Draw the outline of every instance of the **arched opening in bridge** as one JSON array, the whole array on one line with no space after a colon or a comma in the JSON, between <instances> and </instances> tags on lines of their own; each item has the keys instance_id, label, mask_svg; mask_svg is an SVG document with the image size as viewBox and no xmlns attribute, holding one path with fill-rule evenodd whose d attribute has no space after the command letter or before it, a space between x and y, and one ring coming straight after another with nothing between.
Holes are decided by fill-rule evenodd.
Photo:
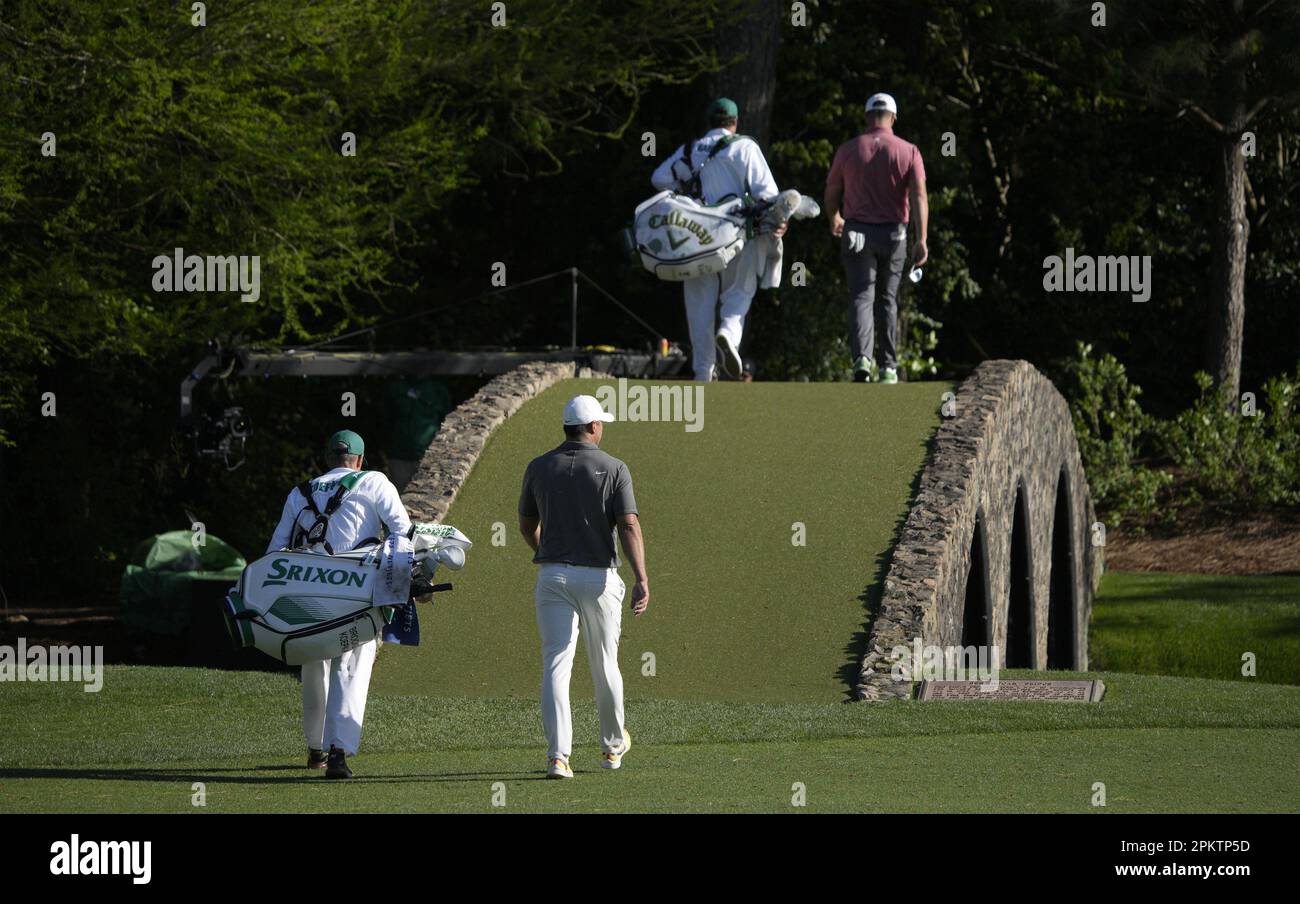
<instances>
[{"instance_id":1,"label":"arched opening in bridge","mask_svg":"<svg viewBox=\"0 0 1300 904\"><path fill-rule=\"evenodd\" d=\"M1068 474L1063 468L1059 476L1052 530L1052 550L1048 613L1047 652L1047 668L1052 669L1073 669L1075 660L1076 565L1074 547L1074 533L1071 515Z\"/></svg>"},{"instance_id":2,"label":"arched opening in bridge","mask_svg":"<svg viewBox=\"0 0 1300 904\"><path fill-rule=\"evenodd\" d=\"M1003 652L1002 663L1006 668L1033 668L1032 571L1026 494L1022 482L1017 486L1009 560L1009 596L1007 618L1006 648Z\"/></svg>"},{"instance_id":3,"label":"arched opening in bridge","mask_svg":"<svg viewBox=\"0 0 1300 904\"><path fill-rule=\"evenodd\" d=\"M989 600L986 531L984 517L982 511L976 517L969 554L969 567L966 584L961 639L961 646L988 646L991 642L989 626L990 605Z\"/></svg>"}]
</instances>

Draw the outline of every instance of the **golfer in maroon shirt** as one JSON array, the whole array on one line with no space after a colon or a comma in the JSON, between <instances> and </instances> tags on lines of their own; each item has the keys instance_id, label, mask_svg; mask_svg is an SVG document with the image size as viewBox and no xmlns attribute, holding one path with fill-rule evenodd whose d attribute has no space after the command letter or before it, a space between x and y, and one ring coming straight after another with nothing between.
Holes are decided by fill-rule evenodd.
<instances>
[{"instance_id":1,"label":"golfer in maroon shirt","mask_svg":"<svg viewBox=\"0 0 1300 904\"><path fill-rule=\"evenodd\" d=\"M875 324L878 318L882 326L880 383L897 383L897 292L906 261L906 235L911 211L915 212L916 237L913 258L917 268L927 261L928 204L923 160L917 147L893 134L898 107L889 94L874 94L866 103L867 131L838 147L827 181L824 206L831 214L831 234L841 239L841 255L848 282L850 298L850 345L856 383L869 381L874 365Z\"/></svg>"}]
</instances>

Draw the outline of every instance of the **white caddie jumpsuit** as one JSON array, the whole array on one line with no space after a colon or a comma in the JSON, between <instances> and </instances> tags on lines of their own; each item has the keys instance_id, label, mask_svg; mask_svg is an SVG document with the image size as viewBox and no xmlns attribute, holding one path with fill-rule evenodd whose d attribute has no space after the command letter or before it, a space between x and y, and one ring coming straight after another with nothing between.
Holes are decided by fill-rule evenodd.
<instances>
[{"instance_id":1,"label":"white caddie jumpsuit","mask_svg":"<svg viewBox=\"0 0 1300 904\"><path fill-rule=\"evenodd\" d=\"M712 380L715 361L715 318L721 308L716 331L726 335L738 350L743 336L745 319L777 240L769 235L759 235L750 240L723 273L683 281L684 297L692 350L692 364L695 380ZM705 164L707 155L716 142L731 133L726 129L715 128L693 143L689 163L700 173L700 185L706 205L718 204L730 197L742 198L747 189L754 200L771 200L780 193L762 151L754 140L746 138L736 139ZM684 172L682 148L678 148L652 173L651 182L657 190L681 190L679 176Z\"/></svg>"},{"instance_id":2,"label":"white caddie jumpsuit","mask_svg":"<svg viewBox=\"0 0 1300 904\"><path fill-rule=\"evenodd\" d=\"M303 664L302 669L303 732L309 748L323 750L336 745L349 756L358 752L372 667L378 644L374 639L330 660ZM367 537L382 540L384 527L389 534L406 533L411 527L411 521L392 482L381 472L367 471L345 495L327 524L325 540L335 552L349 551ZM290 544L295 522L309 529L315 518L297 487L287 496L280 520L266 552L282 550ZM313 480L313 499L322 513L339 480L354 471L340 466Z\"/></svg>"}]
</instances>

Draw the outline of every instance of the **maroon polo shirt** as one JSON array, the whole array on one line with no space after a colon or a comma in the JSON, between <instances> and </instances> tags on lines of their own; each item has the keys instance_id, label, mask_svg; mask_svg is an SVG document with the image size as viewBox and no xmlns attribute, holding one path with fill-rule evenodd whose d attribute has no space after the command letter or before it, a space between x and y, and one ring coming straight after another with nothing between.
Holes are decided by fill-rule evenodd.
<instances>
[{"instance_id":1,"label":"maroon polo shirt","mask_svg":"<svg viewBox=\"0 0 1300 904\"><path fill-rule=\"evenodd\" d=\"M916 146L898 137L889 128L874 128L843 144L837 150L827 181L828 188L839 186L843 193L842 209L845 219L868 223L907 223L909 219L909 189L913 184L925 182L925 172L922 157Z\"/></svg>"}]
</instances>

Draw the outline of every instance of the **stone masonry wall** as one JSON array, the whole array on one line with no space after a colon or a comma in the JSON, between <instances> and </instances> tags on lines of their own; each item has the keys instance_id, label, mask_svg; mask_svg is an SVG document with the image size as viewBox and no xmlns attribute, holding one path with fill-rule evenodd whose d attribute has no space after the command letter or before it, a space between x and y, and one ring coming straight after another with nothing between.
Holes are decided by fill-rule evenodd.
<instances>
[{"instance_id":1,"label":"stone masonry wall","mask_svg":"<svg viewBox=\"0 0 1300 904\"><path fill-rule=\"evenodd\" d=\"M1101 551L1088 541L1095 518L1067 404L1051 382L1025 361L992 360L981 364L956 392L956 412L941 423L916 496L891 560L879 611L873 621L854 696L867 700L912 696L912 684L891 679L894 646L911 646L915 639L940 646L961 646L970 553L977 521L983 525L988 605L993 644L1006 650L1012 530L1018 489L1025 494L1030 584L1032 668L1046 668L1053 532L1059 479L1066 480L1069 502L1069 582L1072 589L1074 633L1073 668L1083 670L1088 665L1087 632L1093 593L1103 566Z\"/></svg>"},{"instance_id":2,"label":"stone masonry wall","mask_svg":"<svg viewBox=\"0 0 1300 904\"><path fill-rule=\"evenodd\" d=\"M523 405L558 381L572 377L603 377L585 368L576 373L573 362L535 362L522 365L493 379L446 417L402 495L402 499L413 521L442 521L476 462L492 432Z\"/></svg>"}]
</instances>

